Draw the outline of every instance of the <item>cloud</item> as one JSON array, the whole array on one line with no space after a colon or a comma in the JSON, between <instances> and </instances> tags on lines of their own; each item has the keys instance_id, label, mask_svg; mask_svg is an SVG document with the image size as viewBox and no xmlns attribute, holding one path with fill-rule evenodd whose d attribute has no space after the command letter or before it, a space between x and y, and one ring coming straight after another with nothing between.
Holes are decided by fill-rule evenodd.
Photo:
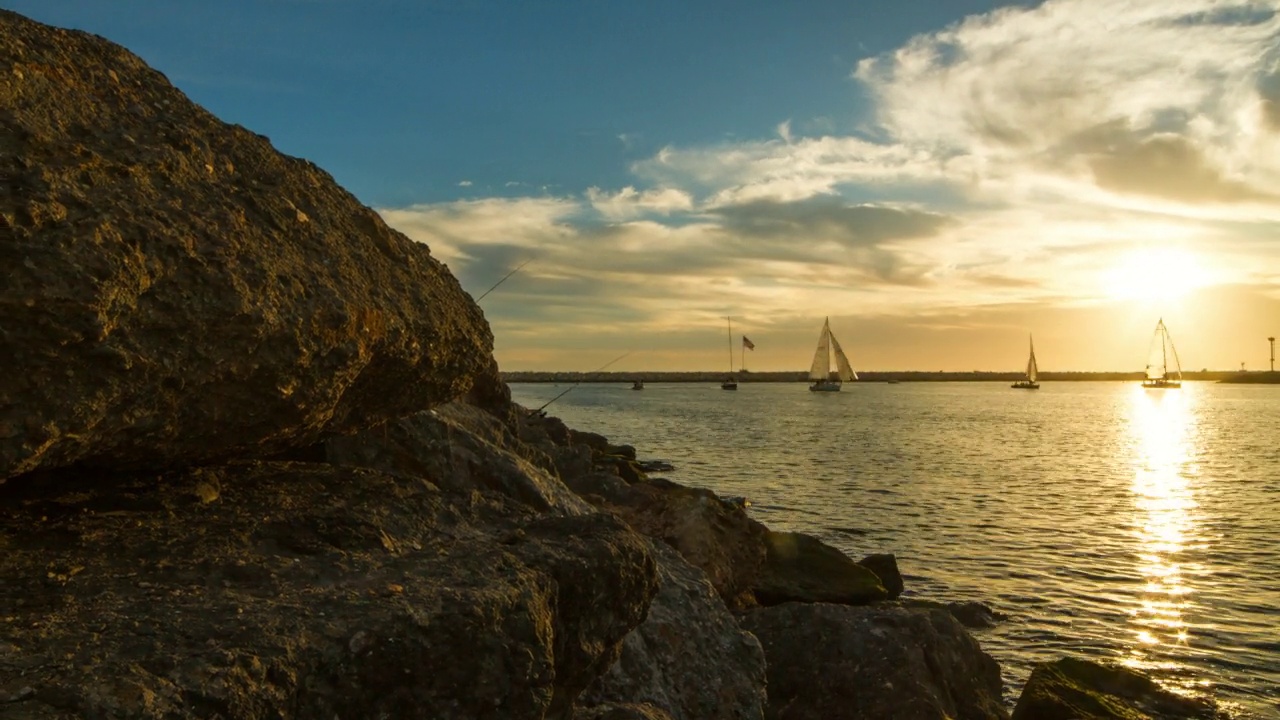
<instances>
[{"instance_id":1,"label":"cloud","mask_svg":"<svg viewBox=\"0 0 1280 720\"><path fill-rule=\"evenodd\" d=\"M876 100L878 122L894 142L952 159L951 168L967 168L994 193L1004 193L1011 185L1037 182L1056 193L1071 191L1070 184L1044 182L1053 177L1096 182L1099 188L1118 193L1137 192L1189 203L1274 198L1280 158L1257 151L1270 140L1259 136L1259 115L1265 115L1275 87L1269 78L1280 42L1280 18L1273 3L1254 0L1170 0L1159 3L1122 3L1109 0L1051 0L1033 8L1009 8L970 18L942 31L916 37L896 52L860 61L854 73ZM1112 157L1099 157L1079 140L1109 132L1119 147ZM1156 177L1163 169L1193 173L1196 180L1162 182ZM1263 113L1249 111L1262 103Z\"/></svg>"},{"instance_id":2,"label":"cloud","mask_svg":"<svg viewBox=\"0 0 1280 720\"><path fill-rule=\"evenodd\" d=\"M607 219L614 221L635 218L647 213L668 215L674 212L691 210L693 206L692 197L686 192L673 188L658 188L638 192L634 187L628 186L617 192L612 194L595 187L589 188L586 193L587 198L593 208Z\"/></svg>"},{"instance_id":3,"label":"cloud","mask_svg":"<svg viewBox=\"0 0 1280 720\"><path fill-rule=\"evenodd\" d=\"M463 180L458 183L458 187L469 187L473 185L472 181L468 180Z\"/></svg>"}]
</instances>

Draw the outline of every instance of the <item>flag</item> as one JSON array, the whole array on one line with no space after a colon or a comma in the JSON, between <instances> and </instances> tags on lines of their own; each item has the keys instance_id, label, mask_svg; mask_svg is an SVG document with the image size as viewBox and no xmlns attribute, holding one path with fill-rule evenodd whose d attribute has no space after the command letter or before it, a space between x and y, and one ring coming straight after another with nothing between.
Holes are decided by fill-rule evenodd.
<instances>
[{"instance_id":1,"label":"flag","mask_svg":"<svg viewBox=\"0 0 1280 720\"><path fill-rule=\"evenodd\" d=\"M754 350L755 344L751 341L744 335L742 338L742 343L743 347L750 350Z\"/></svg>"}]
</instances>

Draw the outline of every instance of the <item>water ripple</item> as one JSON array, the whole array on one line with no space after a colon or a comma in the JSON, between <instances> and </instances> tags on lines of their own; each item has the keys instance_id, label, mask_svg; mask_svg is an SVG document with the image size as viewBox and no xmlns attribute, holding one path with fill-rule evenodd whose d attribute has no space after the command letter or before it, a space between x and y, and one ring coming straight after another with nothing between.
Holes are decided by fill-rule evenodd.
<instances>
[{"instance_id":1,"label":"water ripple","mask_svg":"<svg viewBox=\"0 0 1280 720\"><path fill-rule=\"evenodd\" d=\"M1120 383L1046 383L1038 393L1020 393L989 383L851 384L840 394L809 394L801 384L745 384L734 394L714 386L649 384L641 394L621 385L582 386L550 408L569 424L636 445L642 456L667 458L679 467L672 479L752 499L755 515L775 529L807 531L857 557L874 552L896 553L911 595L947 600L984 599L1011 618L977 636L1001 663L1011 699L1034 663L1069 653L1141 668L1175 690L1214 693L1246 716L1280 717L1280 631L1274 618L1280 599L1280 483L1273 478L1280 463L1280 388L1188 384L1180 391L1155 392ZM538 407L560 391L552 386L516 385L516 402Z\"/></svg>"}]
</instances>

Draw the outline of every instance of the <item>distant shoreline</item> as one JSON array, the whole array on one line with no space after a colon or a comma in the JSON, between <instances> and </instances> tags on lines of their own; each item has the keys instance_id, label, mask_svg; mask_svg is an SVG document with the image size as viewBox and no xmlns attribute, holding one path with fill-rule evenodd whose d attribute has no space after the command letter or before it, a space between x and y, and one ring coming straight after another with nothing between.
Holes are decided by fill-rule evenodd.
<instances>
[{"instance_id":1,"label":"distant shoreline","mask_svg":"<svg viewBox=\"0 0 1280 720\"><path fill-rule=\"evenodd\" d=\"M575 382L630 383L639 380L647 382L721 382L727 375L723 372L687 371L639 372L510 371L501 373L507 383L552 383ZM980 371L958 372L936 371L859 371L859 382L966 382L971 381L1010 382L1024 378L1020 372L996 372ZM1233 384L1280 384L1280 372L1274 373L1267 372L1211 371L1183 372L1183 379L1189 381L1214 381ZM1141 372L1040 372L1037 379L1046 382L1075 381L1140 381L1145 375ZM772 382L808 382L807 371L765 372L740 372L734 374L739 383Z\"/></svg>"}]
</instances>

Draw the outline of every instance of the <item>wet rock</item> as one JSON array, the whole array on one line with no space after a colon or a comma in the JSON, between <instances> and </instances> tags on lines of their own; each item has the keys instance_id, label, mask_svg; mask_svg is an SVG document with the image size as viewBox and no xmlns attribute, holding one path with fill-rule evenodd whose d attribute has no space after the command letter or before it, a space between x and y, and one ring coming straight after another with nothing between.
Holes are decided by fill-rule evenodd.
<instances>
[{"instance_id":1,"label":"wet rock","mask_svg":"<svg viewBox=\"0 0 1280 720\"><path fill-rule=\"evenodd\" d=\"M709 490L690 488L662 479L651 479L633 483L612 482L595 473L566 479L566 485L599 507L616 513L638 532L663 541L677 551L687 561L704 572L728 607L735 609L753 606L755 602L751 589L755 585L765 558L764 538L767 528L747 516L745 509L722 502L717 495Z\"/></svg>"},{"instance_id":2,"label":"wet rock","mask_svg":"<svg viewBox=\"0 0 1280 720\"><path fill-rule=\"evenodd\" d=\"M791 601L863 604L887 599L889 595L878 576L869 569L856 563L841 551L811 536L801 533L767 531L766 538L767 557L754 589L756 600L763 605L773 605Z\"/></svg>"},{"instance_id":3,"label":"wet rock","mask_svg":"<svg viewBox=\"0 0 1280 720\"><path fill-rule=\"evenodd\" d=\"M0 269L0 310L3 314L0 367L22 371L0 373L0 481L31 471L74 465L120 468L164 468L236 458L260 458L313 444L328 435L361 429L462 396L482 377L494 375L491 333L479 309L427 247L398 234L312 163L280 154L264 137L212 117L132 53L97 36L48 27L0 9L0 64L8 74L0 86L0 147Z\"/></svg>"},{"instance_id":4,"label":"wet rock","mask_svg":"<svg viewBox=\"0 0 1280 720\"><path fill-rule=\"evenodd\" d=\"M234 464L166 475L159 484L153 476L67 477L0 487L5 512L0 515L0 599L13 652L0 653L0 678L21 678L35 695L5 708L6 717L261 718L300 717L567 718L582 690L616 660L621 640L640 624L657 587L657 573L647 542L610 515L558 516L539 513L492 492L444 493L426 480L351 467L279 462ZM202 503L197 485L213 482L221 489L218 499Z\"/></svg>"},{"instance_id":5,"label":"wet rock","mask_svg":"<svg viewBox=\"0 0 1280 720\"><path fill-rule=\"evenodd\" d=\"M659 588L643 624L624 639L620 659L582 695L583 704L610 702L642 703L662 710L673 720L743 720L763 718L765 702L765 658L756 638L741 629L703 573L662 543L655 543L652 550L659 570Z\"/></svg>"},{"instance_id":6,"label":"wet rock","mask_svg":"<svg viewBox=\"0 0 1280 720\"><path fill-rule=\"evenodd\" d=\"M646 460L638 462L639 469L645 473L670 472L675 470L675 466L668 462L663 460Z\"/></svg>"},{"instance_id":7,"label":"wet rock","mask_svg":"<svg viewBox=\"0 0 1280 720\"><path fill-rule=\"evenodd\" d=\"M894 599L900 596L904 589L904 582L897 565L895 554L872 554L861 559L858 564L872 571L880 580L887 592L889 599Z\"/></svg>"},{"instance_id":8,"label":"wet rock","mask_svg":"<svg viewBox=\"0 0 1280 720\"><path fill-rule=\"evenodd\" d=\"M749 611L741 617L742 627L758 636L767 658L769 717L779 720L945 720L1007 719L1008 715L1001 702L1000 668L952 616L946 612L886 606L859 607L818 603L789 603Z\"/></svg>"},{"instance_id":9,"label":"wet rock","mask_svg":"<svg viewBox=\"0 0 1280 720\"><path fill-rule=\"evenodd\" d=\"M1208 700L1186 697L1166 690L1144 675L1131 669L1072 658L1063 658L1055 662L1036 665L1026 684L1013 713L1014 720L1226 720L1229 716Z\"/></svg>"}]
</instances>

